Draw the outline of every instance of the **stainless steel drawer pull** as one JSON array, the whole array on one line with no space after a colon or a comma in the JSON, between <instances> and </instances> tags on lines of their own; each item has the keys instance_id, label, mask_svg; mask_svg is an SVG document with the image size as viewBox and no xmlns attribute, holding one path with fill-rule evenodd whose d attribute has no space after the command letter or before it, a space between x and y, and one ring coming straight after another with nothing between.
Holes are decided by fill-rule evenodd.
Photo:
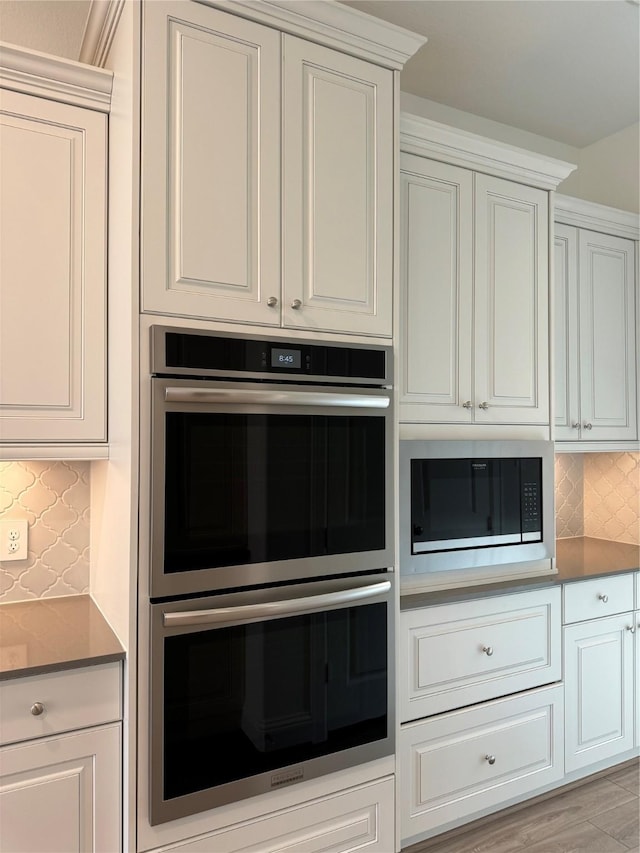
<instances>
[{"instance_id":1,"label":"stainless steel drawer pull","mask_svg":"<svg viewBox=\"0 0 640 853\"><path fill-rule=\"evenodd\" d=\"M496 759L495 755L487 754L486 756L485 754L485 759L488 763L490 765L494 765L496 761Z\"/></svg>"},{"instance_id":2,"label":"stainless steel drawer pull","mask_svg":"<svg viewBox=\"0 0 640 853\"><path fill-rule=\"evenodd\" d=\"M163 627L204 625L212 624L238 623L244 620L260 620L280 618L285 616L296 615L314 610L319 611L326 608L369 599L385 594L392 588L388 580L369 585L295 599L281 600L244 605L240 605L199 611L165 612L163 616Z\"/></svg>"},{"instance_id":3,"label":"stainless steel drawer pull","mask_svg":"<svg viewBox=\"0 0 640 853\"><path fill-rule=\"evenodd\" d=\"M44 713L45 709L44 705L40 702L35 702L31 707L30 711L32 715L36 716L40 716Z\"/></svg>"},{"instance_id":4,"label":"stainless steel drawer pull","mask_svg":"<svg viewBox=\"0 0 640 853\"><path fill-rule=\"evenodd\" d=\"M280 405L305 406L326 406L385 409L390 407L390 396L386 395L375 396L371 395L336 392L328 392L276 390L241 389L181 387L166 387L165 392L165 401L171 403L217 404Z\"/></svg>"},{"instance_id":5,"label":"stainless steel drawer pull","mask_svg":"<svg viewBox=\"0 0 640 853\"><path fill-rule=\"evenodd\" d=\"M482 652L483 652L488 656L492 656L493 654L493 648L490 646L483 646L482 648Z\"/></svg>"},{"instance_id":6,"label":"stainless steel drawer pull","mask_svg":"<svg viewBox=\"0 0 640 853\"><path fill-rule=\"evenodd\" d=\"M604 603L607 603L608 601L608 595L604 594L599 594L598 597L598 599Z\"/></svg>"}]
</instances>

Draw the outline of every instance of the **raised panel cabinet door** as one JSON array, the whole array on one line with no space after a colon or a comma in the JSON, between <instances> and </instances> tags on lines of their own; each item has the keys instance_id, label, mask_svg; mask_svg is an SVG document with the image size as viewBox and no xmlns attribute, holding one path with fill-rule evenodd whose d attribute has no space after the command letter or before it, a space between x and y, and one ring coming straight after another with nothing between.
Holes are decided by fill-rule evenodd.
<instances>
[{"instance_id":1,"label":"raised panel cabinet door","mask_svg":"<svg viewBox=\"0 0 640 853\"><path fill-rule=\"evenodd\" d=\"M565 692L565 768L568 773L625 752L634 746L634 683L633 660L633 615L632 612L564 627Z\"/></svg>"},{"instance_id":2,"label":"raised panel cabinet door","mask_svg":"<svg viewBox=\"0 0 640 853\"><path fill-rule=\"evenodd\" d=\"M637 436L636 383L637 369L634 282L634 243L630 240L580 229L579 236L580 319L582 438L592 440L634 440Z\"/></svg>"},{"instance_id":3,"label":"raised panel cabinet door","mask_svg":"<svg viewBox=\"0 0 640 853\"><path fill-rule=\"evenodd\" d=\"M6 747L0 749L0 850L14 853L115 853L122 849L121 830L121 748L120 723L112 725Z\"/></svg>"},{"instance_id":4,"label":"raised panel cabinet door","mask_svg":"<svg viewBox=\"0 0 640 853\"><path fill-rule=\"evenodd\" d=\"M283 322L287 327L392 337L393 226L393 72L319 45L287 35L283 36Z\"/></svg>"},{"instance_id":5,"label":"raised panel cabinet door","mask_svg":"<svg viewBox=\"0 0 640 853\"><path fill-rule=\"evenodd\" d=\"M401 155L400 280L400 420L407 422L443 422L470 423L472 419L472 376L473 230L473 175L471 171L405 153Z\"/></svg>"},{"instance_id":6,"label":"raised panel cabinet door","mask_svg":"<svg viewBox=\"0 0 640 853\"><path fill-rule=\"evenodd\" d=\"M178 0L144 5L142 160L142 310L172 315L280 325L280 37L277 31L199 4Z\"/></svg>"},{"instance_id":7,"label":"raised panel cabinet door","mask_svg":"<svg viewBox=\"0 0 640 853\"><path fill-rule=\"evenodd\" d=\"M106 154L107 132L106 116L98 112L0 89L0 283L0 439L11 442L98 442L106 440Z\"/></svg>"},{"instance_id":8,"label":"raised panel cabinet door","mask_svg":"<svg viewBox=\"0 0 640 853\"><path fill-rule=\"evenodd\" d=\"M480 423L549 424L549 414L548 235L548 195L546 191L517 184L503 179L477 174L475 180L475 376L476 396L474 412L475 421Z\"/></svg>"},{"instance_id":9,"label":"raised panel cabinet door","mask_svg":"<svg viewBox=\"0 0 640 853\"><path fill-rule=\"evenodd\" d=\"M578 230L574 227L556 223L554 230L555 236L554 259L554 352L555 374L555 436L557 440L578 440L580 436L579 362L578 307Z\"/></svg>"}]
</instances>

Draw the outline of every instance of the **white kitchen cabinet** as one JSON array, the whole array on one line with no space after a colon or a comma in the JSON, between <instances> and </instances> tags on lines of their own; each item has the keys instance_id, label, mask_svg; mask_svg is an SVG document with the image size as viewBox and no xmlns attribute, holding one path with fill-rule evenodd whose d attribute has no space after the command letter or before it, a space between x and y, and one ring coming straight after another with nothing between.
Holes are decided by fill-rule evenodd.
<instances>
[{"instance_id":1,"label":"white kitchen cabinet","mask_svg":"<svg viewBox=\"0 0 640 853\"><path fill-rule=\"evenodd\" d=\"M564 628L565 690L565 765L567 773L631 750L634 744L634 720L633 623L633 612L575 624Z\"/></svg>"},{"instance_id":2,"label":"white kitchen cabinet","mask_svg":"<svg viewBox=\"0 0 640 853\"><path fill-rule=\"evenodd\" d=\"M95 667L16 679L2 683L2 705L0 709L0 821L0 847L12 853L67 853L74 850L96 853L113 853L122 849L121 830L121 725L120 664L114 663Z\"/></svg>"},{"instance_id":3,"label":"white kitchen cabinet","mask_svg":"<svg viewBox=\"0 0 640 853\"><path fill-rule=\"evenodd\" d=\"M634 744L634 660L635 630L633 609L634 595L634 577L630 572L566 584L563 591L565 706L565 763L567 772L579 770L632 749Z\"/></svg>"},{"instance_id":4,"label":"white kitchen cabinet","mask_svg":"<svg viewBox=\"0 0 640 853\"><path fill-rule=\"evenodd\" d=\"M73 456L73 447L106 442L106 179L107 116L112 78L110 73L6 45L2 47L2 72L0 76L0 187L0 365L0 438L3 444L40 448L52 445L68 448ZM103 454L98 446L93 455L107 455Z\"/></svg>"},{"instance_id":5,"label":"white kitchen cabinet","mask_svg":"<svg viewBox=\"0 0 640 853\"><path fill-rule=\"evenodd\" d=\"M144 5L142 184L142 311L178 316L390 337L392 332L394 71L207 6L179 1Z\"/></svg>"},{"instance_id":6,"label":"white kitchen cabinet","mask_svg":"<svg viewBox=\"0 0 640 853\"><path fill-rule=\"evenodd\" d=\"M561 680L561 596L559 586L546 589L403 611L400 615L400 718L403 723Z\"/></svg>"},{"instance_id":7,"label":"white kitchen cabinet","mask_svg":"<svg viewBox=\"0 0 640 853\"><path fill-rule=\"evenodd\" d=\"M559 197L555 228L555 434L558 441L589 443L601 441L622 442L637 440L637 346L635 244L632 224L616 230L616 211ZM603 210L608 212L609 221L592 218ZM614 233L605 233L600 229L610 227ZM632 214L618 214L630 220ZM569 223L585 223L586 228Z\"/></svg>"},{"instance_id":8,"label":"white kitchen cabinet","mask_svg":"<svg viewBox=\"0 0 640 853\"><path fill-rule=\"evenodd\" d=\"M523 798L537 789L561 781L563 774L562 749L562 686L551 686L467 708L403 726L400 737L399 797L403 846L438 832L450 824L498 809L511 799Z\"/></svg>"},{"instance_id":9,"label":"white kitchen cabinet","mask_svg":"<svg viewBox=\"0 0 640 853\"><path fill-rule=\"evenodd\" d=\"M400 420L407 422L474 424L545 424L549 422L548 333L548 195L547 191L405 153L401 155L401 315Z\"/></svg>"},{"instance_id":10,"label":"white kitchen cabinet","mask_svg":"<svg viewBox=\"0 0 640 853\"><path fill-rule=\"evenodd\" d=\"M355 850L370 853L391 853L394 849L394 779L387 778L376 782L345 790L258 818L161 848L162 853L229 853L316 853L329 850L333 853L350 853Z\"/></svg>"}]
</instances>

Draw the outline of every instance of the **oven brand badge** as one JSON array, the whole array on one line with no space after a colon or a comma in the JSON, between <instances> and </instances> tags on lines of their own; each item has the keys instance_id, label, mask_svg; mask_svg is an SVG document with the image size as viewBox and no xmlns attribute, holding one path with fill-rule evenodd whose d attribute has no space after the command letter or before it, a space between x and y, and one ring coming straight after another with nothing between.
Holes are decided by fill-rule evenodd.
<instances>
[{"instance_id":1,"label":"oven brand badge","mask_svg":"<svg viewBox=\"0 0 640 853\"><path fill-rule=\"evenodd\" d=\"M271 788L276 788L302 781L304 777L304 769L300 765L299 767L291 768L285 771L272 775L271 780Z\"/></svg>"}]
</instances>

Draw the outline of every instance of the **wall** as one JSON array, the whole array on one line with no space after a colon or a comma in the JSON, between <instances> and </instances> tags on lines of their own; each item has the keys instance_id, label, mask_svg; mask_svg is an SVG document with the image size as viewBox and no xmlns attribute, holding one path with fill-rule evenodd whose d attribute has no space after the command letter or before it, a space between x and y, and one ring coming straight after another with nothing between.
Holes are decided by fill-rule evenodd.
<instances>
[{"instance_id":1,"label":"wall","mask_svg":"<svg viewBox=\"0 0 640 853\"><path fill-rule=\"evenodd\" d=\"M0 562L0 603L38 598L84 593L89 592L89 546L90 467L88 462L47 462L0 462L0 514L4 520L18 517L27 518L29 523L28 560Z\"/></svg>"},{"instance_id":2,"label":"wall","mask_svg":"<svg viewBox=\"0 0 640 853\"><path fill-rule=\"evenodd\" d=\"M4 41L75 60L79 57L80 47L86 19L90 5L90 0L15 0L0 0L0 37Z\"/></svg>"},{"instance_id":3,"label":"wall","mask_svg":"<svg viewBox=\"0 0 640 853\"><path fill-rule=\"evenodd\" d=\"M563 454L556 455L555 477L556 481L556 534L558 538L581 536L600 538L640 545L640 453L617 453Z\"/></svg>"}]
</instances>

